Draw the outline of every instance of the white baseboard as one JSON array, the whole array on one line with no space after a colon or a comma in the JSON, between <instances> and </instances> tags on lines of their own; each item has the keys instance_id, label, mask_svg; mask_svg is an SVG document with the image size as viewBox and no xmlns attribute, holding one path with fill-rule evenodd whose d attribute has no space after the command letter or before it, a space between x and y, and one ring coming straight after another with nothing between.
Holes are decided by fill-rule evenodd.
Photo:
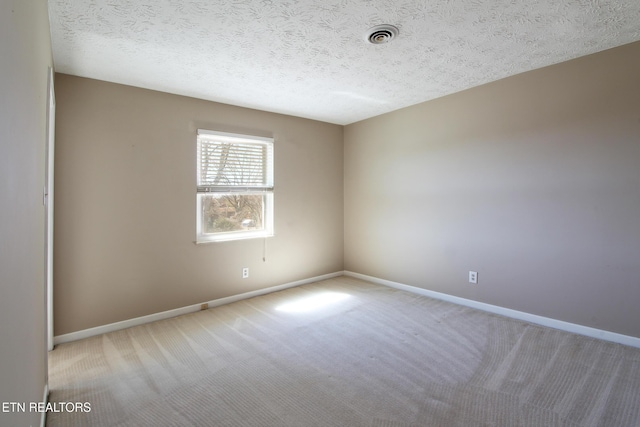
<instances>
[{"instance_id":1,"label":"white baseboard","mask_svg":"<svg viewBox=\"0 0 640 427\"><path fill-rule=\"evenodd\" d=\"M634 347L640 348L640 338L625 335L567 322L519 311L476 301L424 289L404 284L349 271L344 271L344 275L368 281L374 283L417 294L492 313L544 326L590 337Z\"/></svg>"},{"instance_id":2,"label":"white baseboard","mask_svg":"<svg viewBox=\"0 0 640 427\"><path fill-rule=\"evenodd\" d=\"M245 293L206 302L210 308L306 284L344 275L405 291L504 316L527 322L603 340L630 346L640 348L640 338L625 335L519 311L424 289L375 277L349 271L340 271ZM202 308L200 303L188 306L93 328L53 337L55 345L73 341L173 317L198 311ZM48 387L44 391L48 396Z\"/></svg>"},{"instance_id":3,"label":"white baseboard","mask_svg":"<svg viewBox=\"0 0 640 427\"><path fill-rule=\"evenodd\" d=\"M49 391L48 384L45 384L43 397L42 401L44 404L45 409L48 402ZM45 427L46 425L46 419L47 411L42 411L41 416L40 427Z\"/></svg>"},{"instance_id":4,"label":"white baseboard","mask_svg":"<svg viewBox=\"0 0 640 427\"><path fill-rule=\"evenodd\" d=\"M54 337L54 345L70 342L127 328L174 317L185 314L196 312L201 310L201 303L136 318L135 318L61 335ZM332 278L342 276L344 272L341 271L327 274L267 288L218 299L205 302L211 308L254 297L302 285Z\"/></svg>"}]
</instances>

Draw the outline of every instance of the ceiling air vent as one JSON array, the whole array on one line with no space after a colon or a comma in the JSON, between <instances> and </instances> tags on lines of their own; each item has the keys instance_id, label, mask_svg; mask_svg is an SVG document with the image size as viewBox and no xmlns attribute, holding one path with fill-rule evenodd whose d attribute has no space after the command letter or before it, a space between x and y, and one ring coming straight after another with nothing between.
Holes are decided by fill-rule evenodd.
<instances>
[{"instance_id":1,"label":"ceiling air vent","mask_svg":"<svg viewBox=\"0 0 640 427\"><path fill-rule=\"evenodd\" d=\"M367 31L365 35L365 40L372 44L383 44L389 42L399 34L399 30L394 26L386 24L375 26Z\"/></svg>"}]
</instances>

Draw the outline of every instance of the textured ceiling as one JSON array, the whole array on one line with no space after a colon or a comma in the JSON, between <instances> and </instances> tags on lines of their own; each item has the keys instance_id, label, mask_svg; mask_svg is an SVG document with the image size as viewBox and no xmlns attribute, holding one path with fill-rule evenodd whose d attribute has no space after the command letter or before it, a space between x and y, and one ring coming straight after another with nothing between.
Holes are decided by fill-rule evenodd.
<instances>
[{"instance_id":1,"label":"textured ceiling","mask_svg":"<svg viewBox=\"0 0 640 427\"><path fill-rule=\"evenodd\" d=\"M340 124L347 124L509 76L624 44L640 40L640 0L395 0L49 0L50 17L55 67L60 72ZM364 33L370 27L383 23L395 25L401 34L388 45L371 45L364 42Z\"/></svg>"}]
</instances>

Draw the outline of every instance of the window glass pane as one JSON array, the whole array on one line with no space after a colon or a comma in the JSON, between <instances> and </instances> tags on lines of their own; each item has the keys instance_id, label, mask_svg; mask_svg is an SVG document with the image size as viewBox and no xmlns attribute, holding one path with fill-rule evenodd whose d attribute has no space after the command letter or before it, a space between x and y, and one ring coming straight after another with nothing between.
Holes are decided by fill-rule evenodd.
<instances>
[{"instance_id":1,"label":"window glass pane","mask_svg":"<svg viewBox=\"0 0 640 427\"><path fill-rule=\"evenodd\" d=\"M261 194L210 194L202 195L201 206L202 212L202 234L239 231L252 231L264 229L264 217L265 195Z\"/></svg>"},{"instance_id":2,"label":"window glass pane","mask_svg":"<svg viewBox=\"0 0 640 427\"><path fill-rule=\"evenodd\" d=\"M210 131L199 129L197 137L197 224L196 237L197 243L224 241L273 236L273 138L258 137Z\"/></svg>"}]
</instances>

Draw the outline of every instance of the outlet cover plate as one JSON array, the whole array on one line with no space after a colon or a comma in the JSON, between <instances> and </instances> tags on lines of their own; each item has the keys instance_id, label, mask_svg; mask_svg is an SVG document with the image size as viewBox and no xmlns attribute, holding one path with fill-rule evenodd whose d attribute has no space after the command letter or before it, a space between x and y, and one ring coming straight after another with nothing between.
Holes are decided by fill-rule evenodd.
<instances>
[{"instance_id":1,"label":"outlet cover plate","mask_svg":"<svg viewBox=\"0 0 640 427\"><path fill-rule=\"evenodd\" d=\"M478 273L474 271L469 271L469 282L475 284L479 283L478 282Z\"/></svg>"}]
</instances>

